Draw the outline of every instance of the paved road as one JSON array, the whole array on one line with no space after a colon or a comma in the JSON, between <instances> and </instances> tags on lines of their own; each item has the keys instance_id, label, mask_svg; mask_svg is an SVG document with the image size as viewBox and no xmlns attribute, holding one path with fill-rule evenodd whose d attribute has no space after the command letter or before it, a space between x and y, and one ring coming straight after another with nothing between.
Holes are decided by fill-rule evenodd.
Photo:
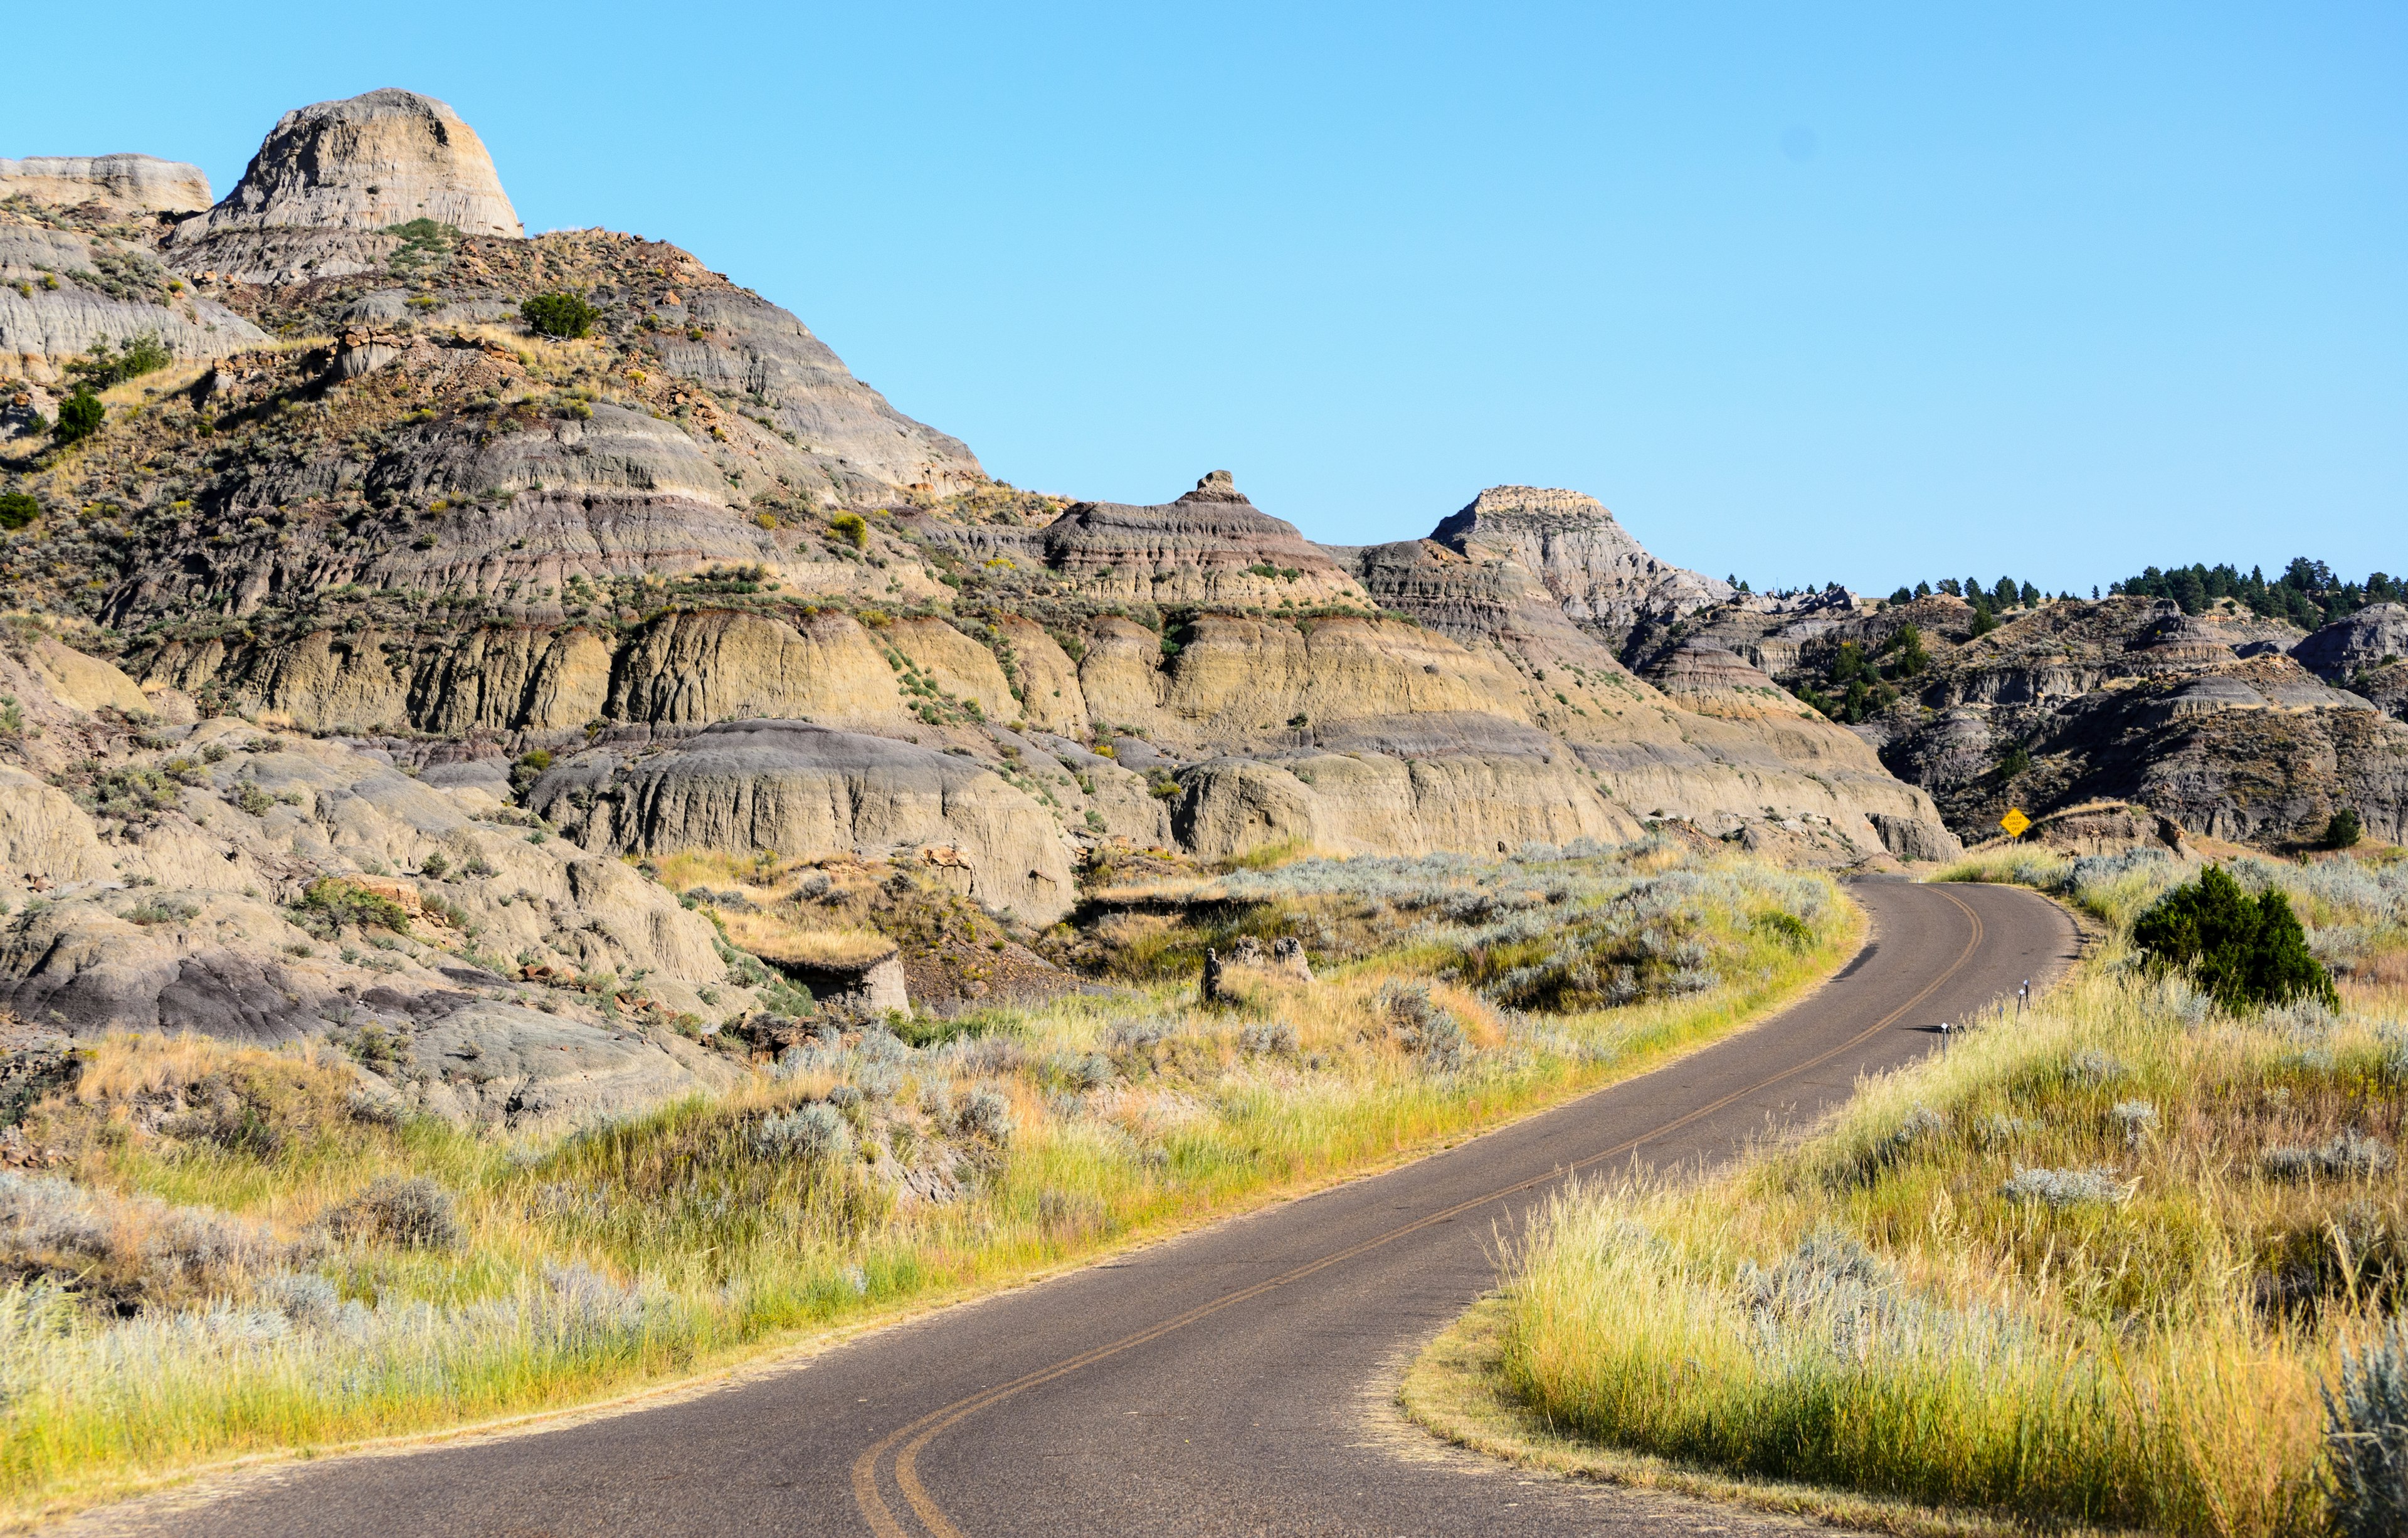
<instances>
[{"instance_id":1,"label":"paved road","mask_svg":"<svg viewBox=\"0 0 2408 1538\"><path fill-rule=\"evenodd\" d=\"M122 1507L86 1520L105 1531L241 1535L872 1534L876 1538L1000 1538L1004 1535L1672 1533L1794 1529L1792 1524L1697 1502L1517 1474L1472 1458L1417 1449L1380 1406L1398 1366L1494 1281L1493 1241L1570 1171L1711 1162L1770 1126L1810 1118L1844 1099L1860 1073L1907 1062L1933 1049L1930 1025L2059 972L2073 953L2074 930L2053 905L2016 889L1870 881L1853 889L1873 920L1873 943L1819 993L1766 1023L1671 1065L1424 1161L1054 1280L863 1338L797 1367L681 1403L553 1430L395 1456L336 1460L242 1480L208 1502Z\"/></svg>"}]
</instances>

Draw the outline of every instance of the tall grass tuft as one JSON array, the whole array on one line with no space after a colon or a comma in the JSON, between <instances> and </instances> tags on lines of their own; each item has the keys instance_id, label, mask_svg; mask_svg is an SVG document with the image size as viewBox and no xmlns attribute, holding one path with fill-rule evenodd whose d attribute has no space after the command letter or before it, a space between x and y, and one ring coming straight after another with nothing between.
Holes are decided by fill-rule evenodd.
<instances>
[{"instance_id":1,"label":"tall grass tuft","mask_svg":"<svg viewBox=\"0 0 2408 1538\"><path fill-rule=\"evenodd\" d=\"M2385 981L2344 981L2339 1010L2314 1004L2241 1014L2214 1007L2183 978L2150 972L2115 938L2024 1018L1994 1018L1948 1055L1869 1082L1828 1131L1694 1186L1635 1183L1568 1193L1537 1217L1509 1264L1503 1374L1512 1388L1555 1420L1596 1439L1681 1461L2015 1517L2234 1538L2401 1531L2408 1464L2408 1356L2393 1317L2408 1303L2408 1194L2393 1157L2407 1116L2393 1070L2406 995ZM2134 914L2183 873L2150 862L2092 862L1991 855L1985 874L2030 878L2104 914ZM2392 934L2399 886L2391 870L2296 876L2279 865L2241 878L2296 883L2319 922Z\"/></svg>"}]
</instances>

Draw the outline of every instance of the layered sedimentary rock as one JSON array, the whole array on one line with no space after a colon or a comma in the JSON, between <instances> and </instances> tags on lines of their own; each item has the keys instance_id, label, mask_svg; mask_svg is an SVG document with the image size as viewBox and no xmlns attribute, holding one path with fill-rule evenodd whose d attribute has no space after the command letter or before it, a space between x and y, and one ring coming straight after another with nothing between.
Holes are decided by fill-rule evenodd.
<instances>
[{"instance_id":1,"label":"layered sedimentary rock","mask_svg":"<svg viewBox=\"0 0 2408 1538\"><path fill-rule=\"evenodd\" d=\"M1363 589L1329 552L1306 541L1294 525L1258 511L1223 470L1199 479L1196 489L1167 505L1134 506L1097 502L1078 502L1039 530L984 527L945 531L943 536L988 558L1038 563L1096 596L1155 603L1242 606L1314 605L1333 602L1369 605Z\"/></svg>"},{"instance_id":2,"label":"layered sedimentary rock","mask_svg":"<svg viewBox=\"0 0 2408 1538\"><path fill-rule=\"evenodd\" d=\"M1813 716L1808 707L1736 653L1705 642L1689 641L1668 651L1647 672L1648 680L1678 705L1699 715L1742 720L1773 717L1805 720Z\"/></svg>"},{"instance_id":3,"label":"layered sedimentary rock","mask_svg":"<svg viewBox=\"0 0 2408 1538\"><path fill-rule=\"evenodd\" d=\"M212 201L207 177L198 166L141 154L112 154L83 157L31 157L16 160L0 158L0 200L20 196L36 203L73 207L94 206L114 214L193 213L209 208Z\"/></svg>"},{"instance_id":4,"label":"layered sedimentary rock","mask_svg":"<svg viewBox=\"0 0 2408 1538\"><path fill-rule=\"evenodd\" d=\"M173 700L153 696L140 733L121 723L145 696L109 663L47 643L48 654L24 661L0 653L0 688L31 728L22 747L58 783L0 765L0 885L22 909L0 936L0 1004L26 1023L88 1037L126 1030L194 1031L260 1045L380 1032L380 1075L362 1075L379 1096L453 1119L509 1127L566 1126L734 1080L729 1059L659 1026L677 1017L695 1026L742 1014L751 991L727 976L710 924L622 862L558 840L530 842L523 817L480 782L449 787L402 772L384 751L280 733L232 719L176 722ZM300 926L338 912L319 901L328 890L389 899L401 927L329 937ZM509 956L553 980L644 978L616 994L526 983Z\"/></svg>"},{"instance_id":5,"label":"layered sedimentary rock","mask_svg":"<svg viewBox=\"0 0 2408 1538\"><path fill-rule=\"evenodd\" d=\"M528 242L487 152L473 130L444 103L407 91L384 90L289 112L271 132L236 188L202 216L136 230L106 224L134 203L205 206L208 189L194 171L136 156L14 162L18 198L0 212L0 387L13 371L36 388L55 381L61 361L148 331L180 359L216 359L265 342L265 333L337 335L342 345L296 377L293 359L261 358L249 374L273 377L272 392L309 400L327 383L371 376L429 343L431 328L514 323L523 299L563 290L580 293L597 312L588 375L698 439L711 455L713 500L747 508L757 495L807 505L873 506L909 495L944 497L985 484L984 473L965 445L897 411L794 317L671 246L597 230L558 232ZM284 504L341 471L322 464L258 490ZM502 483L483 468L429 462L416 470ZM24 403L23 420L51 406L48 396Z\"/></svg>"},{"instance_id":6,"label":"layered sedimentary rock","mask_svg":"<svg viewBox=\"0 0 2408 1538\"><path fill-rule=\"evenodd\" d=\"M1841 648L1853 643L1882 675L1894 698L1876 702L1857 727L1895 773L1929 790L1960 834L1987 837L2010 805L2034 816L2100 801L2135 804L2196 834L2277 847L2319 835L2333 811L2351 808L2381 837L2408 832L2408 733L2365 695L2333 687L2297 661L2300 651L2363 688L2371 681L2352 664L2380 644L2385 617L2374 612L2358 635L2335 626L2313 648L2292 629L2227 604L2191 617L2166 601L2134 597L2057 602L2009 613L1994 631L1973 635L1971 608L1956 598L1935 597L1822 625L1811 636L1787 642L1778 622L1724 612L1698 616L1701 636L1785 661L1779 677L1830 690ZM1931 660L1920 672L1903 672L1894 639L1913 624Z\"/></svg>"},{"instance_id":7,"label":"layered sedimentary rock","mask_svg":"<svg viewBox=\"0 0 2408 1538\"><path fill-rule=\"evenodd\" d=\"M635 757L598 748L550 772L533 792L533 805L596 847L658 854L694 848L774 851L803 858L845 852L886 854L899 847L943 847L952 866L968 871L968 895L1041 925L1068 911L1075 890L1059 827L1027 797L976 762L887 739L798 721L752 720L716 725L662 753Z\"/></svg>"},{"instance_id":8,"label":"layered sedimentary rock","mask_svg":"<svg viewBox=\"0 0 2408 1538\"><path fill-rule=\"evenodd\" d=\"M1615 641L1646 618L1684 616L1734 596L1727 583L1661 562L1645 550L1598 501L1574 491L1503 485L1482 491L1474 501L1440 523L1430 538L1469 555L1490 551L1509 555L1539 579L1568 617Z\"/></svg>"},{"instance_id":9,"label":"layered sedimentary rock","mask_svg":"<svg viewBox=\"0 0 2408 1538\"><path fill-rule=\"evenodd\" d=\"M1318 548L1217 472L1159 505L1065 502L994 486L961 444L894 412L795 320L670 247L591 230L522 240L489 160L448 107L402 92L289 114L233 194L170 240L160 280L316 344L231 355L23 483L47 514L6 573L19 598L68 601L124 635L138 699L390 743L448 790L505 792L510 755L540 746L560 760L535 792L543 810L591 849L950 847L982 900L1038 919L1062 911L1070 854L1100 840L1171 841L1221 855L1291 837L1335 849L1468 848L1629 834L1661 818L1843 862L1952 849L1928 797L1885 774L1859 738L1802 710L1732 651L1670 647L1635 675L1615 649L1638 628L1679 623L1727 590L1652 558L1596 501L1570 491L1497 487L1416 539L1361 548ZM516 317L520 300L558 288L582 293L595 313L584 338L538 338ZM106 507L106 539L79 537L58 513Z\"/></svg>"},{"instance_id":10,"label":"layered sedimentary rock","mask_svg":"<svg viewBox=\"0 0 2408 1538\"><path fill-rule=\"evenodd\" d=\"M1560 760L1459 752L1428 759L1359 753L1316 753L1277 764L1238 758L1211 760L1182 772L1182 794L1173 813L1173 829L1183 845L1207 858L1222 858L1284 842L1330 852L1418 853L1518 847L1528 842L1561 843L1583 837L1618 843L1640 835L1639 821L1600 790L1568 755Z\"/></svg>"},{"instance_id":11,"label":"layered sedimentary rock","mask_svg":"<svg viewBox=\"0 0 2408 1538\"><path fill-rule=\"evenodd\" d=\"M482 141L448 104L400 89L382 89L347 99L319 103L286 113L270 132L236 186L203 218L179 227L176 243L191 245L231 232L286 228L374 231L424 218L472 234L520 237L523 230Z\"/></svg>"},{"instance_id":12,"label":"layered sedimentary rock","mask_svg":"<svg viewBox=\"0 0 2408 1538\"><path fill-rule=\"evenodd\" d=\"M87 357L96 343L112 349L141 336L154 337L179 360L223 357L269 340L259 328L215 300L193 293L143 242L97 227L40 223L21 206L0 206L0 381L15 374L24 385L51 387L38 404L51 416L66 363ZM0 410L12 403L0 393Z\"/></svg>"}]
</instances>

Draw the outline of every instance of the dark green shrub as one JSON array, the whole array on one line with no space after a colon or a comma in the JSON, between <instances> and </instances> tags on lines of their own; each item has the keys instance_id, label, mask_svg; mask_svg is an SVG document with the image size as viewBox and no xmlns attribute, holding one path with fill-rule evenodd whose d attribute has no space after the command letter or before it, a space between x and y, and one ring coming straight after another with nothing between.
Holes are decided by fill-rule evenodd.
<instances>
[{"instance_id":1,"label":"dark green shrub","mask_svg":"<svg viewBox=\"0 0 2408 1538\"><path fill-rule=\"evenodd\" d=\"M542 335L563 338L581 337L589 334L601 313L579 295L563 291L536 296L524 301L521 307L521 316L533 330Z\"/></svg>"},{"instance_id":2,"label":"dark green shrub","mask_svg":"<svg viewBox=\"0 0 2408 1538\"><path fill-rule=\"evenodd\" d=\"M2361 819L2356 809L2344 807L2335 810L2329 820L2323 838L2323 844L2327 848L2344 849L2356 846L2361 839L2363 833Z\"/></svg>"},{"instance_id":3,"label":"dark green shrub","mask_svg":"<svg viewBox=\"0 0 2408 1538\"><path fill-rule=\"evenodd\" d=\"M86 356L67 363L66 372L77 377L85 388L95 391L162 369L173 362L173 353L155 334L147 333L125 341L114 354L108 340L95 341Z\"/></svg>"},{"instance_id":4,"label":"dark green shrub","mask_svg":"<svg viewBox=\"0 0 2408 1538\"><path fill-rule=\"evenodd\" d=\"M337 878L322 878L313 883L300 902L293 905L294 920L322 938L349 924L362 928L378 927L407 935L410 931L408 912L395 901Z\"/></svg>"},{"instance_id":5,"label":"dark green shrub","mask_svg":"<svg viewBox=\"0 0 2408 1538\"><path fill-rule=\"evenodd\" d=\"M514 794L523 797L536 782L553 763L553 756L548 749L537 748L523 754L514 762L510 776L510 783Z\"/></svg>"},{"instance_id":6,"label":"dark green shrub","mask_svg":"<svg viewBox=\"0 0 2408 1538\"><path fill-rule=\"evenodd\" d=\"M386 227L382 233L400 237L400 245L388 259L389 269L396 276L408 280L448 263L462 233L455 227L423 217Z\"/></svg>"},{"instance_id":7,"label":"dark green shrub","mask_svg":"<svg viewBox=\"0 0 2408 1538\"><path fill-rule=\"evenodd\" d=\"M41 506L37 500L30 494L13 491L0 494L0 528L18 530L28 526L40 516Z\"/></svg>"},{"instance_id":8,"label":"dark green shrub","mask_svg":"<svg viewBox=\"0 0 2408 1538\"><path fill-rule=\"evenodd\" d=\"M1931 658L1917 626L1911 623L1902 626L1893 634L1885 649L1894 649L1895 658L1890 667L1895 676L1914 676L1930 666Z\"/></svg>"},{"instance_id":9,"label":"dark green shrub","mask_svg":"<svg viewBox=\"0 0 2408 1538\"><path fill-rule=\"evenodd\" d=\"M2338 1008L2338 995L2328 973L2308 949L2303 929L2282 892L2270 890L2252 901L2220 866L2210 866L2198 882L2172 889L2134 925L2134 942L2155 964L2188 969L2198 986L2220 1005L2234 1010L2310 998Z\"/></svg>"},{"instance_id":10,"label":"dark green shrub","mask_svg":"<svg viewBox=\"0 0 2408 1538\"><path fill-rule=\"evenodd\" d=\"M2032 762L2028 750L2023 744L2016 744L2001 756L1997 764L1997 775L2001 781L2010 781L2031 771Z\"/></svg>"},{"instance_id":11,"label":"dark green shrub","mask_svg":"<svg viewBox=\"0 0 2408 1538\"><path fill-rule=\"evenodd\" d=\"M106 407L89 387L80 387L60 406L55 435L61 444L72 444L91 436L106 423Z\"/></svg>"},{"instance_id":12,"label":"dark green shrub","mask_svg":"<svg viewBox=\"0 0 2408 1538\"><path fill-rule=\"evenodd\" d=\"M1754 921L1757 929L1769 936L1795 949L1803 949L1812 943L1813 936L1811 927L1803 920L1785 911L1775 910L1758 914Z\"/></svg>"}]
</instances>

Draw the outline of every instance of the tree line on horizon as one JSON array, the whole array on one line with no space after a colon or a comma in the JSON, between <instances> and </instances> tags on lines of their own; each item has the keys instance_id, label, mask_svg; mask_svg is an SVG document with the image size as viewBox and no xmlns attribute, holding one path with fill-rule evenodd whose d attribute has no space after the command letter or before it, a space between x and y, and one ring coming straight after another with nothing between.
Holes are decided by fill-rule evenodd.
<instances>
[{"instance_id":1,"label":"tree line on horizon","mask_svg":"<svg viewBox=\"0 0 2408 1538\"><path fill-rule=\"evenodd\" d=\"M2244 573L2232 563L2145 568L2142 574L2107 585L2105 595L2143 596L2174 602L2186 615L2198 615L2221 599L2234 599L2262 618L2280 619L2312 631L2372 605L2408 602L2408 578L2375 570L2360 582L2342 578L2327 563L2303 556L2294 558L2278 577L2269 579L2258 565ZM1975 577L1942 579L1898 586L1885 602L1894 606L1939 594L1963 598L1974 607L1976 635L1995 627L1995 614L2007 609L2035 607L2052 596L2031 582L2002 576L1991 584ZM1743 594L1750 587L1734 577L1730 584ZM2056 599L2077 599L2080 593L2059 591ZM2089 598L2100 599L2101 590L2094 585Z\"/></svg>"},{"instance_id":2,"label":"tree line on horizon","mask_svg":"<svg viewBox=\"0 0 2408 1538\"><path fill-rule=\"evenodd\" d=\"M2151 564L2140 576L2111 585L2110 592L2172 600L2186 614L2198 614L2221 598L2235 598L2260 617L2284 619L2311 631L2374 604L2408 602L2408 581L2376 570L2362 582L2344 581L2326 563L2302 556L2292 559L2281 576L2270 582L2256 565L2244 577L2232 563L2199 564L2164 570Z\"/></svg>"}]
</instances>

